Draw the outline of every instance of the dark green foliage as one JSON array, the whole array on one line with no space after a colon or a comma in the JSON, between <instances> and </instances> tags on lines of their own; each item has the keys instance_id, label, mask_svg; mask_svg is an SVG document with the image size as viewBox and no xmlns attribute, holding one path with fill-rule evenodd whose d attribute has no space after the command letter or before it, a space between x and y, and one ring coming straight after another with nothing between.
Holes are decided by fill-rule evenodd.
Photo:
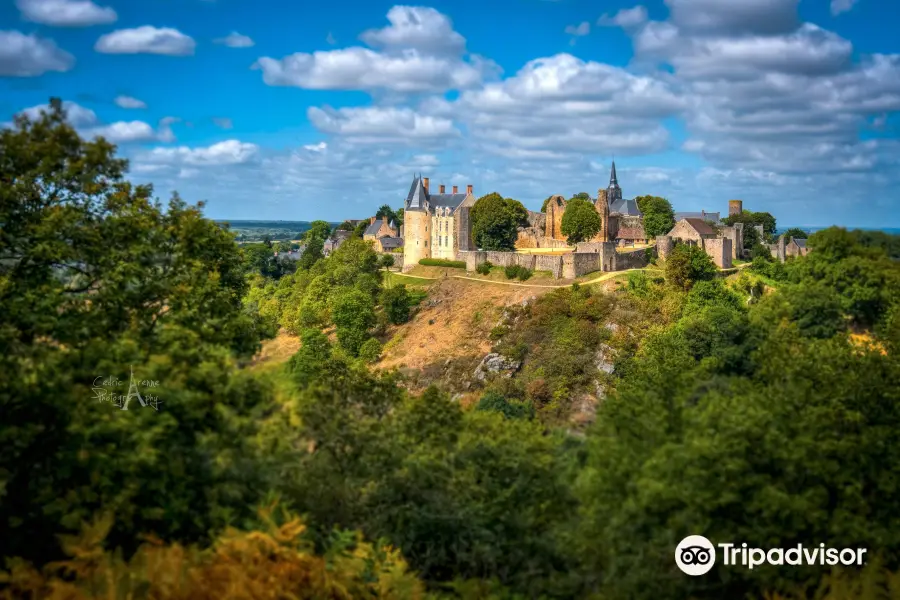
<instances>
[{"instance_id":1,"label":"dark green foliage","mask_svg":"<svg viewBox=\"0 0 900 600\"><path fill-rule=\"evenodd\" d=\"M677 289L686 291L691 288L694 282L713 279L719 270L705 251L697 246L685 244L676 244L666 261L666 280Z\"/></svg>"},{"instance_id":2,"label":"dark green foliage","mask_svg":"<svg viewBox=\"0 0 900 600\"><path fill-rule=\"evenodd\" d=\"M661 197L646 195L648 196L640 196L635 198L639 209L643 215L643 224L646 235L651 238L667 234L675 226L674 211L672 205L667 199Z\"/></svg>"},{"instance_id":3,"label":"dark green foliage","mask_svg":"<svg viewBox=\"0 0 900 600\"><path fill-rule=\"evenodd\" d=\"M396 220L396 215L392 208L389 205L385 204L380 206L375 215L376 219L386 219L388 222Z\"/></svg>"},{"instance_id":4,"label":"dark green foliage","mask_svg":"<svg viewBox=\"0 0 900 600\"><path fill-rule=\"evenodd\" d=\"M504 198L495 192L480 198L474 205L471 210L472 232L475 243L481 249L491 251L514 251L518 227L527 225L528 212L520 202L509 198Z\"/></svg>"},{"instance_id":5,"label":"dark green foliage","mask_svg":"<svg viewBox=\"0 0 900 600\"><path fill-rule=\"evenodd\" d=\"M304 241L306 245L299 262L299 268L304 269L310 269L316 262L324 257L324 244L331 233L328 223L324 221L315 221L311 223L311 228L304 235Z\"/></svg>"},{"instance_id":6,"label":"dark green foliage","mask_svg":"<svg viewBox=\"0 0 900 600\"><path fill-rule=\"evenodd\" d=\"M379 265L380 267L388 269L394 266L395 262L394 257L388 254L382 254L379 259Z\"/></svg>"},{"instance_id":7,"label":"dark green foliage","mask_svg":"<svg viewBox=\"0 0 900 600\"><path fill-rule=\"evenodd\" d=\"M810 236L807 232L802 229L794 227L796 228L790 228L783 233L783 234L788 242L792 239L806 239Z\"/></svg>"},{"instance_id":8,"label":"dark green foliage","mask_svg":"<svg viewBox=\"0 0 900 600\"><path fill-rule=\"evenodd\" d=\"M476 266L476 272L482 275L488 275L493 267L493 264L488 261L484 261L486 262L480 263Z\"/></svg>"},{"instance_id":9,"label":"dark green foliage","mask_svg":"<svg viewBox=\"0 0 900 600\"><path fill-rule=\"evenodd\" d=\"M522 281L526 281L533 276L533 271L519 265L511 265L504 268L504 273L507 279L515 279L517 278Z\"/></svg>"},{"instance_id":10,"label":"dark green foliage","mask_svg":"<svg viewBox=\"0 0 900 600\"><path fill-rule=\"evenodd\" d=\"M831 288L842 298L843 310L858 324L868 327L875 326L900 292L900 271L895 260L888 257L883 247L867 247L859 243L857 234L839 228L829 228L815 233L807 240L811 252L802 260L792 261L787 264L786 278L793 283L815 282Z\"/></svg>"},{"instance_id":11,"label":"dark green foliage","mask_svg":"<svg viewBox=\"0 0 900 600\"><path fill-rule=\"evenodd\" d=\"M581 192L574 194L570 200L577 199L592 202L592 199L589 193L585 192Z\"/></svg>"},{"instance_id":12,"label":"dark green foliage","mask_svg":"<svg viewBox=\"0 0 900 600\"><path fill-rule=\"evenodd\" d=\"M495 391L487 391L481 398L476 406L476 410L481 411L490 411L500 413L507 419L529 419L534 417L534 411L530 404L526 402L516 401L511 402Z\"/></svg>"},{"instance_id":13,"label":"dark green foliage","mask_svg":"<svg viewBox=\"0 0 900 600\"><path fill-rule=\"evenodd\" d=\"M252 464L258 415L271 407L266 384L235 370L235 360L247 360L259 350L259 323L240 301L248 289L243 259L232 234L201 215L202 205L188 206L175 194L166 207L153 200L150 186L135 186L125 179L126 162L115 157L115 147L101 138L87 143L66 122L59 101L35 122L18 117L13 127L0 129L0 364L0 530L3 554L45 562L60 558L59 535L72 532L102 509L114 512L117 519L107 541L133 552L141 533L152 532L167 540L204 541L210 531L251 515L266 486L267 473ZM133 398L125 412L99 394L127 395L132 371L138 380L159 381L159 386L139 388L143 396L156 395L158 411ZM101 383L111 376L124 383L118 386Z\"/></svg>"},{"instance_id":14,"label":"dark green foliage","mask_svg":"<svg viewBox=\"0 0 900 600\"><path fill-rule=\"evenodd\" d=\"M445 259L425 258L419 260L419 264L425 266L465 269L466 265L465 261L457 261Z\"/></svg>"},{"instance_id":15,"label":"dark green foliage","mask_svg":"<svg viewBox=\"0 0 900 600\"><path fill-rule=\"evenodd\" d=\"M317 380L324 377L332 363L332 345L326 336L320 331L316 329L305 329L301 334L301 347L291 358L289 362L289 370L300 388L306 388Z\"/></svg>"},{"instance_id":16,"label":"dark green foliage","mask_svg":"<svg viewBox=\"0 0 900 600\"><path fill-rule=\"evenodd\" d=\"M371 338L362 344L359 351L359 357L367 363L373 363L378 361L381 355L382 347L378 340Z\"/></svg>"},{"instance_id":17,"label":"dark green foliage","mask_svg":"<svg viewBox=\"0 0 900 600\"><path fill-rule=\"evenodd\" d=\"M371 296L364 291L353 288L344 288L337 293L332 302L332 320L335 324L338 340L342 347L353 356L357 356L362 345L369 337L368 331L377 323Z\"/></svg>"},{"instance_id":18,"label":"dark green foliage","mask_svg":"<svg viewBox=\"0 0 900 600\"><path fill-rule=\"evenodd\" d=\"M741 213L736 215L730 215L722 220L726 225L731 226L739 222L744 224L744 249L751 249L756 242L764 242L768 240L759 240L754 225L762 225L765 236L770 240L774 241L774 236L777 230L775 217L767 212L754 212L745 210Z\"/></svg>"},{"instance_id":19,"label":"dark green foliage","mask_svg":"<svg viewBox=\"0 0 900 600\"><path fill-rule=\"evenodd\" d=\"M410 313L411 304L411 300L409 292L404 284L400 284L382 291L381 298L381 303L389 320L392 324L399 325L408 321Z\"/></svg>"},{"instance_id":20,"label":"dark green foliage","mask_svg":"<svg viewBox=\"0 0 900 600\"><path fill-rule=\"evenodd\" d=\"M567 238L568 243L572 245L589 240L599 233L602 225L602 220L593 203L580 198L574 198L567 203L561 222L561 231Z\"/></svg>"}]
</instances>

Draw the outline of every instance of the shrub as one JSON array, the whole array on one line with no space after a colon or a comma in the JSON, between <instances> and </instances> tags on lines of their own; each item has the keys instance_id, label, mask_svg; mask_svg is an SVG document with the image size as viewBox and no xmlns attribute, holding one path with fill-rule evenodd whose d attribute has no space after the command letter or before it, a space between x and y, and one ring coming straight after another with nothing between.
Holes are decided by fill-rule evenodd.
<instances>
[{"instance_id":1,"label":"shrub","mask_svg":"<svg viewBox=\"0 0 900 600\"><path fill-rule=\"evenodd\" d=\"M424 258L419 260L419 264L425 266L429 266L465 269L466 265L465 261L457 261L442 259Z\"/></svg>"},{"instance_id":2,"label":"shrub","mask_svg":"<svg viewBox=\"0 0 900 600\"><path fill-rule=\"evenodd\" d=\"M488 275L493 267L493 264L488 261L484 261L486 262L481 263L476 266L476 272L483 275Z\"/></svg>"},{"instance_id":3,"label":"shrub","mask_svg":"<svg viewBox=\"0 0 900 600\"><path fill-rule=\"evenodd\" d=\"M519 266L517 265L511 265L504 268L504 272L507 279L514 279L518 276Z\"/></svg>"},{"instance_id":4,"label":"shrub","mask_svg":"<svg viewBox=\"0 0 900 600\"><path fill-rule=\"evenodd\" d=\"M476 406L476 411L488 411L501 413L506 419L529 419L533 417L533 408L528 404L523 402L509 401L497 392L489 389L482 397Z\"/></svg>"},{"instance_id":5,"label":"shrub","mask_svg":"<svg viewBox=\"0 0 900 600\"><path fill-rule=\"evenodd\" d=\"M518 280L525 281L531 278L533 274L533 271L525 268L520 267L518 274Z\"/></svg>"},{"instance_id":6,"label":"shrub","mask_svg":"<svg viewBox=\"0 0 900 600\"><path fill-rule=\"evenodd\" d=\"M379 264L381 267L388 268L393 267L395 263L394 257L388 254L382 254L379 260Z\"/></svg>"},{"instance_id":7,"label":"shrub","mask_svg":"<svg viewBox=\"0 0 900 600\"><path fill-rule=\"evenodd\" d=\"M377 362L381 355L382 351L382 345L375 338L371 338L362 344L359 351L359 357L367 363L372 363Z\"/></svg>"},{"instance_id":8,"label":"shrub","mask_svg":"<svg viewBox=\"0 0 900 600\"><path fill-rule=\"evenodd\" d=\"M411 304L411 298L404 283L391 288L385 289L381 295L381 301L388 319L392 324L399 325L408 322Z\"/></svg>"}]
</instances>

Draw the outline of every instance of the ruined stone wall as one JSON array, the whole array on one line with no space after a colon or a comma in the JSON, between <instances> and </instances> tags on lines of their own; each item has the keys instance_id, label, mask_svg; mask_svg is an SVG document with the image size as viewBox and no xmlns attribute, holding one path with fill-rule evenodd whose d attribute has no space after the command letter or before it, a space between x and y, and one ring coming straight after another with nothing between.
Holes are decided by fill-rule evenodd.
<instances>
[{"instance_id":1,"label":"ruined stone wall","mask_svg":"<svg viewBox=\"0 0 900 600\"><path fill-rule=\"evenodd\" d=\"M615 265L617 270L623 270L646 267L649 263L647 256L648 254L647 249L638 249L625 252L618 252ZM649 248L651 256L656 256L656 248Z\"/></svg>"},{"instance_id":2,"label":"ruined stone wall","mask_svg":"<svg viewBox=\"0 0 900 600\"><path fill-rule=\"evenodd\" d=\"M547 204L547 210L545 218L545 237L564 241L565 239L561 231L561 223L565 211L566 203L565 199L561 196L557 195L552 197Z\"/></svg>"},{"instance_id":3,"label":"ruined stone wall","mask_svg":"<svg viewBox=\"0 0 900 600\"><path fill-rule=\"evenodd\" d=\"M719 268L728 269L732 268L732 257L733 253L731 245L731 240L727 238L704 239L703 244L704 250Z\"/></svg>"},{"instance_id":4,"label":"ruined stone wall","mask_svg":"<svg viewBox=\"0 0 900 600\"><path fill-rule=\"evenodd\" d=\"M667 236L658 236L656 239L657 256L663 259L666 259L672 251L674 247L674 242L671 236L665 235Z\"/></svg>"},{"instance_id":5,"label":"ruined stone wall","mask_svg":"<svg viewBox=\"0 0 900 600\"><path fill-rule=\"evenodd\" d=\"M546 225L546 214L544 213L532 211L528 210L528 215L527 219L529 228L533 228L539 230L544 230Z\"/></svg>"},{"instance_id":6,"label":"ruined stone wall","mask_svg":"<svg viewBox=\"0 0 900 600\"><path fill-rule=\"evenodd\" d=\"M738 223L733 227L720 227L721 236L730 240L732 245L732 258L735 259L739 258L738 252L742 253L743 247L742 223Z\"/></svg>"},{"instance_id":7,"label":"ruined stone wall","mask_svg":"<svg viewBox=\"0 0 900 600\"><path fill-rule=\"evenodd\" d=\"M599 258L599 254L595 253L571 253L562 256L562 277L566 279L574 279L583 275L599 270L600 266Z\"/></svg>"},{"instance_id":8,"label":"ruined stone wall","mask_svg":"<svg viewBox=\"0 0 900 600\"><path fill-rule=\"evenodd\" d=\"M539 271L549 271L552 273L553 277L557 279L562 277L562 269L563 265L562 256L558 255L533 255L535 259L534 264L534 270Z\"/></svg>"},{"instance_id":9,"label":"ruined stone wall","mask_svg":"<svg viewBox=\"0 0 900 600\"><path fill-rule=\"evenodd\" d=\"M575 248L575 252L582 253L599 253L603 246L603 242L597 241L593 241L587 242L578 243Z\"/></svg>"},{"instance_id":10,"label":"ruined stone wall","mask_svg":"<svg viewBox=\"0 0 900 600\"><path fill-rule=\"evenodd\" d=\"M549 238L544 236L544 231L531 228L522 228L518 230L518 237L514 247L522 249L534 248L565 249L569 247L566 241Z\"/></svg>"}]
</instances>

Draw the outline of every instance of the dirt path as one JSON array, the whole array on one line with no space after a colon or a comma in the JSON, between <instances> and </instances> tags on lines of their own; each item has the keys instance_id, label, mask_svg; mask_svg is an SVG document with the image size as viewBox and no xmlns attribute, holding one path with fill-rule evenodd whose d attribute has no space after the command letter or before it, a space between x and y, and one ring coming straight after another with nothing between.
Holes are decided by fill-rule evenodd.
<instances>
[{"instance_id":1,"label":"dirt path","mask_svg":"<svg viewBox=\"0 0 900 600\"><path fill-rule=\"evenodd\" d=\"M519 283L489 280L474 277L454 275L450 278L465 280L481 282L481 283L531 288L543 288L556 289L569 287L573 284L554 285L550 285ZM609 280L621 274L636 271L657 271L660 269L637 268L626 270L609 272L590 280L584 282L580 282L580 285L590 285ZM409 275L395 272L394 275L419 279L438 280L444 278L426 277Z\"/></svg>"}]
</instances>

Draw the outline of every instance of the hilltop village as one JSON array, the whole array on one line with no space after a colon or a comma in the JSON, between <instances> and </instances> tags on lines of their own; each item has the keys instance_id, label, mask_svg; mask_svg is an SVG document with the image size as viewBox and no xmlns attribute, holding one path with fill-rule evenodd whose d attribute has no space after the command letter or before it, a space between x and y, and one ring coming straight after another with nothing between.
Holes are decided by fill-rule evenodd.
<instances>
[{"instance_id":1,"label":"hilltop village","mask_svg":"<svg viewBox=\"0 0 900 600\"><path fill-rule=\"evenodd\" d=\"M473 232L474 213L478 202L470 183L463 193L456 184L449 190L442 184L435 190L428 177L414 176L403 205L402 223L390 215L377 215L365 220L348 221L344 230L336 230L326 244L325 252L330 253L351 235L350 229L363 228L363 238L371 242L377 251L394 256L394 264L406 273L424 260L465 261L467 271L474 272L481 263L504 267L518 266L524 269L551 272L554 278L572 279L594 271L618 271L645 266L656 257L665 259L677 243L690 244L702 248L720 269L731 269L735 262L747 258L755 244L765 245L773 257L783 262L789 256L798 256L807 253L805 238L785 236L774 238L774 218L771 232L763 224L742 217L761 213L745 213L742 200L730 200L726 217L719 212L675 212L665 199L646 197L663 203L670 214L663 219L665 230L652 231L646 226L640 198L624 198L613 161L608 186L598 190L596 197L580 194L568 200L563 195L552 195L545 201L541 212L527 211L517 229L514 247L501 250L480 247ZM599 218L599 229L589 238L574 241L563 232L566 213L576 201L581 211L588 201Z\"/></svg>"}]
</instances>

